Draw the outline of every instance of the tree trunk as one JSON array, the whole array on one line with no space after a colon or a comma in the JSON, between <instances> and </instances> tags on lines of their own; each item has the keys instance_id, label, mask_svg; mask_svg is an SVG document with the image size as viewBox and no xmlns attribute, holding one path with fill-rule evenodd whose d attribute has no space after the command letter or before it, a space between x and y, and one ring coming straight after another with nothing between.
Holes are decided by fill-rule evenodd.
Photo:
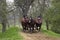
<instances>
[{"instance_id":1,"label":"tree trunk","mask_svg":"<svg viewBox=\"0 0 60 40\"><path fill-rule=\"evenodd\" d=\"M49 23L47 19L46 21L46 27L48 31L49 29Z\"/></svg>"},{"instance_id":2,"label":"tree trunk","mask_svg":"<svg viewBox=\"0 0 60 40\"><path fill-rule=\"evenodd\" d=\"M14 28L16 25L16 21L15 12L14 15Z\"/></svg>"},{"instance_id":3,"label":"tree trunk","mask_svg":"<svg viewBox=\"0 0 60 40\"><path fill-rule=\"evenodd\" d=\"M6 19L7 22L5 23L8 25L5 25L9 28L10 27L8 19Z\"/></svg>"},{"instance_id":4,"label":"tree trunk","mask_svg":"<svg viewBox=\"0 0 60 40\"><path fill-rule=\"evenodd\" d=\"M2 32L5 32L6 30L6 20L3 20L2 23Z\"/></svg>"},{"instance_id":5,"label":"tree trunk","mask_svg":"<svg viewBox=\"0 0 60 40\"><path fill-rule=\"evenodd\" d=\"M8 29L10 27L9 22L7 22Z\"/></svg>"}]
</instances>

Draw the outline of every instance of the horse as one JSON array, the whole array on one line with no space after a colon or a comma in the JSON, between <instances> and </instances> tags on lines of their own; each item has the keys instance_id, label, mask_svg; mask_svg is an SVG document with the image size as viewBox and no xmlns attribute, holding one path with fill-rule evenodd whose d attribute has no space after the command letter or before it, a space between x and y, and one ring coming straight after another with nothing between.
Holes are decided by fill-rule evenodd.
<instances>
[{"instance_id":1,"label":"horse","mask_svg":"<svg viewBox=\"0 0 60 40\"><path fill-rule=\"evenodd\" d=\"M23 30L23 31L26 30L28 30L27 24L28 26L28 20L29 20L27 16L24 15L22 19L21 18L21 22Z\"/></svg>"},{"instance_id":2,"label":"horse","mask_svg":"<svg viewBox=\"0 0 60 40\"><path fill-rule=\"evenodd\" d=\"M33 18L31 16L29 19L29 24L30 32L33 32L34 30L34 25L35 23Z\"/></svg>"},{"instance_id":3,"label":"horse","mask_svg":"<svg viewBox=\"0 0 60 40\"><path fill-rule=\"evenodd\" d=\"M39 16L38 16L35 21L36 27L36 29L40 31L42 23L42 18Z\"/></svg>"}]
</instances>

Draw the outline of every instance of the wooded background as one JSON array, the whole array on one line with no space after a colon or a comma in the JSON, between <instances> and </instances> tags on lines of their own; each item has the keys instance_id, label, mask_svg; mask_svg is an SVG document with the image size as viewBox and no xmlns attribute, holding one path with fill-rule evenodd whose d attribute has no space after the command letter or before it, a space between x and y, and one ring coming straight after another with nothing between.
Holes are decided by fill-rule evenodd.
<instances>
[{"instance_id":1,"label":"wooded background","mask_svg":"<svg viewBox=\"0 0 60 40\"><path fill-rule=\"evenodd\" d=\"M15 25L20 25L20 21L19 23L20 20L18 19L22 18L23 15L33 16L31 17L35 18L40 15L40 17L41 15L43 19L43 23L45 23L47 30L49 30L53 31L57 33L60 33L60 0L14 0L14 2L12 3L6 2L6 0L0 0L0 24L2 24L2 32L5 32L6 28L6 27L10 27L12 25L17 26Z\"/></svg>"}]
</instances>

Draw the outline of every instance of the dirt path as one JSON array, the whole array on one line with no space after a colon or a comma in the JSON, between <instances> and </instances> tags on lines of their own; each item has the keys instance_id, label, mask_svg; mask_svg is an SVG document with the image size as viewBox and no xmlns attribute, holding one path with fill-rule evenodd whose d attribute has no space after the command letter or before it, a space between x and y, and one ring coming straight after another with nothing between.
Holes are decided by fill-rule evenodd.
<instances>
[{"instance_id":1,"label":"dirt path","mask_svg":"<svg viewBox=\"0 0 60 40\"><path fill-rule=\"evenodd\" d=\"M30 34L32 33L27 33L21 32L21 34L24 38L24 40L60 40L60 38L48 37L47 35L40 33L34 33Z\"/></svg>"}]
</instances>

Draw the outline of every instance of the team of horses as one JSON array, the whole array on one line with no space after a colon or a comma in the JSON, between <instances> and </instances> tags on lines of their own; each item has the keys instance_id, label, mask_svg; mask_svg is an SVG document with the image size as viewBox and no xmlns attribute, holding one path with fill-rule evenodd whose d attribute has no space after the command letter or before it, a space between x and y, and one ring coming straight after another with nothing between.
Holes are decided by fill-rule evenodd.
<instances>
[{"instance_id":1,"label":"team of horses","mask_svg":"<svg viewBox=\"0 0 60 40\"><path fill-rule=\"evenodd\" d=\"M32 33L35 29L36 30L40 31L42 23L42 19L41 16L39 16L36 18L29 17L27 16L23 16L21 20L21 24L22 24L23 31L30 30Z\"/></svg>"}]
</instances>

